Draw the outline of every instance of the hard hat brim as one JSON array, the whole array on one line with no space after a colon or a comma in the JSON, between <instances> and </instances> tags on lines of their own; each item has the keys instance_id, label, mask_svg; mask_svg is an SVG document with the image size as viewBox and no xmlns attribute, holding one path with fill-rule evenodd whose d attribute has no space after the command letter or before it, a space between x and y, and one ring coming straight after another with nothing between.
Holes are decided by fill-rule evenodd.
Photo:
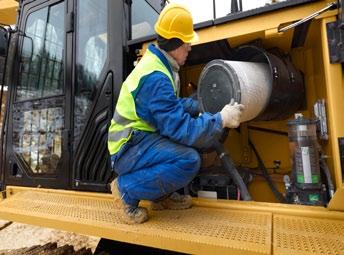
<instances>
[{"instance_id":1,"label":"hard hat brim","mask_svg":"<svg viewBox=\"0 0 344 255\"><path fill-rule=\"evenodd\" d=\"M175 33L168 34L168 33L160 28L156 25L155 26L155 32L159 35L167 39L177 38L181 40L185 43L195 43L199 41L199 37L197 33L194 30L193 33L191 36L186 37L183 35Z\"/></svg>"},{"instance_id":2,"label":"hard hat brim","mask_svg":"<svg viewBox=\"0 0 344 255\"><path fill-rule=\"evenodd\" d=\"M191 38L187 40L184 41L183 39L183 41L186 43L195 43L199 41L199 37L197 33L194 31L193 30L193 34Z\"/></svg>"}]
</instances>

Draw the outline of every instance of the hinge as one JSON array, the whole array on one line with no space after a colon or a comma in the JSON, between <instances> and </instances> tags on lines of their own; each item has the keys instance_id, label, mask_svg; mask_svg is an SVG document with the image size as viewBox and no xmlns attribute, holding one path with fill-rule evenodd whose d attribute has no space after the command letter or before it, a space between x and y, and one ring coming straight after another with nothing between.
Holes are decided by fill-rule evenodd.
<instances>
[{"instance_id":1,"label":"hinge","mask_svg":"<svg viewBox=\"0 0 344 255\"><path fill-rule=\"evenodd\" d=\"M74 12L68 12L66 16L66 33L69 33L74 31Z\"/></svg>"}]
</instances>

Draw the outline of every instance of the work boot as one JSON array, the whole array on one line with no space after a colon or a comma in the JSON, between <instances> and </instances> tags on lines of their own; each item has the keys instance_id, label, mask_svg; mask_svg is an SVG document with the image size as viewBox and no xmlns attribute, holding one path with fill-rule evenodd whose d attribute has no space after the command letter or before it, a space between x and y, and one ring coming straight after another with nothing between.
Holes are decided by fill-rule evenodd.
<instances>
[{"instance_id":1,"label":"work boot","mask_svg":"<svg viewBox=\"0 0 344 255\"><path fill-rule=\"evenodd\" d=\"M162 210L166 209L177 210L187 209L191 207L192 205L192 200L191 196L187 195L182 195L176 192L174 192L165 198L156 201L152 201L151 204L151 209L154 210Z\"/></svg>"},{"instance_id":2,"label":"work boot","mask_svg":"<svg viewBox=\"0 0 344 255\"><path fill-rule=\"evenodd\" d=\"M115 200L116 207L119 209L120 213L119 215L122 222L128 224L137 224L142 223L148 220L148 212L146 208L142 207L134 206L126 204L124 200L123 200L119 191L118 186L117 178L111 182L110 187L113 196Z\"/></svg>"}]
</instances>

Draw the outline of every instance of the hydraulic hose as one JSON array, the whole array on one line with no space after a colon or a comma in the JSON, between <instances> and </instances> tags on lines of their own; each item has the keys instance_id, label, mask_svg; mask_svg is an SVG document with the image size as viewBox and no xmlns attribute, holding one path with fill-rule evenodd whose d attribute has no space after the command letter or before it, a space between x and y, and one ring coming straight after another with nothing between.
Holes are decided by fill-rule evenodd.
<instances>
[{"instance_id":1,"label":"hydraulic hose","mask_svg":"<svg viewBox=\"0 0 344 255\"><path fill-rule=\"evenodd\" d=\"M328 190L329 195L330 199L333 197L334 193L334 187L331 176L330 172L325 160L321 154L320 161L320 169L322 169L325 175L327 180Z\"/></svg>"},{"instance_id":2,"label":"hydraulic hose","mask_svg":"<svg viewBox=\"0 0 344 255\"><path fill-rule=\"evenodd\" d=\"M286 203L287 202L285 197L278 191L269 174L263 162L263 161L259 155L258 152L252 142L249 139L249 143L256 156L258 163L260 170L261 168L262 173L268 184L270 188L279 202L284 203Z\"/></svg>"},{"instance_id":3,"label":"hydraulic hose","mask_svg":"<svg viewBox=\"0 0 344 255\"><path fill-rule=\"evenodd\" d=\"M223 144L218 141L216 141L214 145L217 153L222 162L223 166L229 173L234 182L238 187L240 191L240 194L243 200L248 201L252 200L245 183L244 182L241 176L238 172L232 160L229 156L227 152L225 150Z\"/></svg>"}]
</instances>

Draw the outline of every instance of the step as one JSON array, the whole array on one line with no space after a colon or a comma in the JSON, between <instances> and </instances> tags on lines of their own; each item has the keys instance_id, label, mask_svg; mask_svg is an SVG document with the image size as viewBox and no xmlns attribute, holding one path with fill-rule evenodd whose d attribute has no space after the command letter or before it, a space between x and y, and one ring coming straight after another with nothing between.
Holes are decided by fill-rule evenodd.
<instances>
[{"instance_id":1,"label":"step","mask_svg":"<svg viewBox=\"0 0 344 255\"><path fill-rule=\"evenodd\" d=\"M146 246L192 254L325 254L340 254L344 249L344 220L339 213L326 212L324 208L315 208L311 210L307 207L301 207L286 205L274 206L268 203L264 204L251 202L201 202L195 199L195 205L192 209L177 211L168 210L160 211L149 211L150 220L144 224L136 225L128 225L120 223L118 213L111 195L105 194L74 192L38 189L23 189L0 202L0 219L8 220L95 236ZM314 217L305 217L302 213L308 210L312 211ZM288 210L297 215L287 215Z\"/></svg>"}]
</instances>

